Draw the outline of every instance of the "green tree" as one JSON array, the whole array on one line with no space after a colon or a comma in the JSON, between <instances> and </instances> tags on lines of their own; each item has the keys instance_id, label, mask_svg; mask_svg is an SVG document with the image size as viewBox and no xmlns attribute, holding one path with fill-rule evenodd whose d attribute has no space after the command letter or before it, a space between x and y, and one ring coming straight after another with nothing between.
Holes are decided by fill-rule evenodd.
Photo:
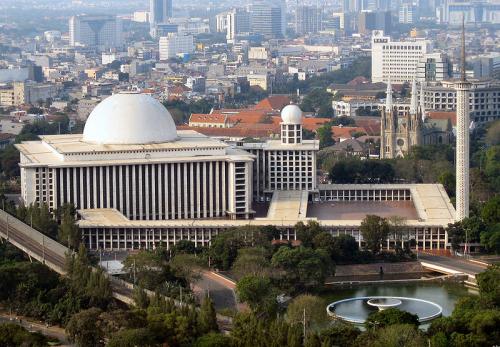
<instances>
[{"instance_id":1,"label":"green tree","mask_svg":"<svg viewBox=\"0 0 500 347\"><path fill-rule=\"evenodd\" d=\"M321 297L305 294L304 295L300 295L293 299L291 303L287 306L286 317L287 321L291 324L304 321L304 314L305 318L306 329L311 329L315 330L326 325L329 320L325 310L326 302Z\"/></svg>"},{"instance_id":2,"label":"green tree","mask_svg":"<svg viewBox=\"0 0 500 347\"><path fill-rule=\"evenodd\" d=\"M334 249L333 253L335 261L348 262L356 258L356 257L359 252L359 248L358 243L352 235L342 234L333 238L334 245Z\"/></svg>"},{"instance_id":3,"label":"green tree","mask_svg":"<svg viewBox=\"0 0 500 347\"><path fill-rule=\"evenodd\" d=\"M180 253L193 254L197 253L197 251L196 246L194 242L189 240L181 240L171 247L171 251L173 255Z\"/></svg>"},{"instance_id":4,"label":"green tree","mask_svg":"<svg viewBox=\"0 0 500 347\"><path fill-rule=\"evenodd\" d=\"M500 265L490 265L487 270L483 272L476 275L476 277L480 292L481 296L486 298L493 303L496 307L500 307Z\"/></svg>"},{"instance_id":5,"label":"green tree","mask_svg":"<svg viewBox=\"0 0 500 347\"><path fill-rule=\"evenodd\" d=\"M22 327L12 323L4 323L0 325L0 346L5 347L16 347L20 346L33 347L43 347L47 346L47 340L42 334L38 333L31 333Z\"/></svg>"},{"instance_id":6,"label":"green tree","mask_svg":"<svg viewBox=\"0 0 500 347\"><path fill-rule=\"evenodd\" d=\"M500 195L492 198L488 201L487 201L482 210L481 215L482 218L486 224L490 226L495 224L500 223ZM499 157L499 161L500 163L500 159Z\"/></svg>"},{"instance_id":7,"label":"green tree","mask_svg":"<svg viewBox=\"0 0 500 347\"><path fill-rule=\"evenodd\" d=\"M214 332L207 334L202 336L195 341L194 347L226 347L231 345L231 340L230 338L219 333L212 333Z\"/></svg>"},{"instance_id":8,"label":"green tree","mask_svg":"<svg viewBox=\"0 0 500 347\"><path fill-rule=\"evenodd\" d=\"M328 122L319 127L316 132L318 138L320 142L319 146L321 150L322 149L326 147L332 146L336 143L335 142L333 138L332 128L331 130L332 124Z\"/></svg>"},{"instance_id":9,"label":"green tree","mask_svg":"<svg viewBox=\"0 0 500 347\"><path fill-rule=\"evenodd\" d=\"M78 226L76 224L76 210L73 204L66 204L61 207L62 212L61 217L61 222L58 229L58 240L69 247L74 249L78 249L81 239L81 237Z\"/></svg>"},{"instance_id":10,"label":"green tree","mask_svg":"<svg viewBox=\"0 0 500 347\"><path fill-rule=\"evenodd\" d=\"M334 346L353 347L357 346L356 344L356 340L361 333L361 331L353 325L339 321L332 323L328 328L320 331L321 338L323 343L328 342L324 345L329 346Z\"/></svg>"},{"instance_id":11,"label":"green tree","mask_svg":"<svg viewBox=\"0 0 500 347\"><path fill-rule=\"evenodd\" d=\"M389 235L390 231L390 226L386 219L379 216L373 215L367 215L361 223L360 230L367 249L368 249L375 254L379 252L381 248L381 246L386 240Z\"/></svg>"},{"instance_id":12,"label":"green tree","mask_svg":"<svg viewBox=\"0 0 500 347\"><path fill-rule=\"evenodd\" d=\"M301 242L302 245L306 247L313 247L313 241L316 236L324 231L322 227L320 226L318 222L314 221L309 221L306 225L302 222L298 222L294 227L297 237Z\"/></svg>"},{"instance_id":13,"label":"green tree","mask_svg":"<svg viewBox=\"0 0 500 347\"><path fill-rule=\"evenodd\" d=\"M84 310L72 316L66 327L66 331L71 341L76 343L79 347L93 347L104 346L104 333L101 328L99 322L102 311L98 308L89 308L91 309Z\"/></svg>"},{"instance_id":14,"label":"green tree","mask_svg":"<svg viewBox=\"0 0 500 347\"><path fill-rule=\"evenodd\" d=\"M449 171L444 171L438 178L438 182L441 183L450 197L454 197L456 188L455 187L456 180L455 175L453 172Z\"/></svg>"},{"instance_id":15,"label":"green tree","mask_svg":"<svg viewBox=\"0 0 500 347\"><path fill-rule=\"evenodd\" d=\"M198 331L202 334L206 334L212 332L218 332L219 330L217 323L216 313L215 309L214 304L210 297L206 296L200 308L198 315Z\"/></svg>"},{"instance_id":16,"label":"green tree","mask_svg":"<svg viewBox=\"0 0 500 347\"><path fill-rule=\"evenodd\" d=\"M147 294L144 289L141 286L137 285L134 288L133 292L133 296L134 304L137 308L142 309L146 309L149 305L149 298Z\"/></svg>"},{"instance_id":17,"label":"green tree","mask_svg":"<svg viewBox=\"0 0 500 347\"><path fill-rule=\"evenodd\" d=\"M276 275L280 288L293 292L298 292L318 287L323 285L326 277L330 274L334 272L334 265L331 263L329 255L322 249L316 250L300 246L295 248L280 247L276 253L272 256L271 263L276 270Z\"/></svg>"},{"instance_id":18,"label":"green tree","mask_svg":"<svg viewBox=\"0 0 500 347\"><path fill-rule=\"evenodd\" d=\"M236 292L240 300L247 303L254 312L259 313L273 313L276 309L276 293L273 288L269 278L250 275L247 275L238 281L236 287Z\"/></svg>"},{"instance_id":19,"label":"green tree","mask_svg":"<svg viewBox=\"0 0 500 347\"><path fill-rule=\"evenodd\" d=\"M269 273L269 265L268 252L265 248L261 247L256 247L252 248L243 248L238 250L238 255L235 262L233 263L232 270L235 275L240 278L246 275L264 276Z\"/></svg>"},{"instance_id":20,"label":"green tree","mask_svg":"<svg viewBox=\"0 0 500 347\"><path fill-rule=\"evenodd\" d=\"M373 334L365 333L359 336L357 343L361 346L386 347L423 347L427 345L422 333L413 325L407 324L399 324L395 325L391 325L380 329Z\"/></svg>"},{"instance_id":21,"label":"green tree","mask_svg":"<svg viewBox=\"0 0 500 347\"><path fill-rule=\"evenodd\" d=\"M136 328L132 329L127 329L121 330L113 334L108 341L106 345L108 347L149 347L158 346L158 344L151 332L146 328Z\"/></svg>"},{"instance_id":22,"label":"green tree","mask_svg":"<svg viewBox=\"0 0 500 347\"><path fill-rule=\"evenodd\" d=\"M402 324L407 324L411 325L418 326L419 324L418 316L405 311L400 310L396 308L391 308L380 311L375 311L370 313L366 321L365 325L370 328L377 328L386 327L391 325Z\"/></svg>"}]
</instances>

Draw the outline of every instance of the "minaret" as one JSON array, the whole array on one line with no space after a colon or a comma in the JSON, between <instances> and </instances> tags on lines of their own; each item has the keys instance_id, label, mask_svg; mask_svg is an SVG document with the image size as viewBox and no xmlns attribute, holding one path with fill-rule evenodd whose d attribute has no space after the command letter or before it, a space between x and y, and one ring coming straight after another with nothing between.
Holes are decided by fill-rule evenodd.
<instances>
[{"instance_id":1,"label":"minaret","mask_svg":"<svg viewBox=\"0 0 500 347\"><path fill-rule=\"evenodd\" d=\"M469 122L469 101L471 85L466 79L465 64L465 31L464 18L462 18L462 32L461 65L461 79L455 85L457 97L457 105L456 109L457 114L456 149L456 213L455 220L460 221L469 216Z\"/></svg>"}]
</instances>

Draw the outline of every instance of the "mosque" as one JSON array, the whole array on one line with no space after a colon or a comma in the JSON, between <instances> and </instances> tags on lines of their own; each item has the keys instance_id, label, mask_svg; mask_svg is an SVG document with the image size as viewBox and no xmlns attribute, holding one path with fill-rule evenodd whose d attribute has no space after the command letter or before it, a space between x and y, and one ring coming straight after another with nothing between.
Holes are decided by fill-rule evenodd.
<instances>
[{"instance_id":1,"label":"mosque","mask_svg":"<svg viewBox=\"0 0 500 347\"><path fill-rule=\"evenodd\" d=\"M168 248L180 240L191 240L198 246L208 245L213 236L232 227L274 225L280 230L282 239L292 240L296 238L293 227L298 222L318 221L331 235L350 234L362 245L363 240L359 228L362 219L369 213L387 217L397 215L405 218L406 238L416 240L418 249L443 251L448 248L448 239L444 228L455 219L455 211L443 187L437 184L394 184L352 185L318 184L316 169L317 140L305 140L302 136L302 112L297 105L286 105L281 112L281 139L231 145L190 130L178 131L169 113L158 101L144 94L120 93L107 98L96 107L88 118L83 134L41 136L39 141L29 141L16 145L20 152L22 198L25 204L46 203L54 210L67 203L75 204L80 218L78 222L85 243L90 250L127 250L153 248L161 244ZM398 240L388 239L383 247L392 248Z\"/></svg>"}]
</instances>

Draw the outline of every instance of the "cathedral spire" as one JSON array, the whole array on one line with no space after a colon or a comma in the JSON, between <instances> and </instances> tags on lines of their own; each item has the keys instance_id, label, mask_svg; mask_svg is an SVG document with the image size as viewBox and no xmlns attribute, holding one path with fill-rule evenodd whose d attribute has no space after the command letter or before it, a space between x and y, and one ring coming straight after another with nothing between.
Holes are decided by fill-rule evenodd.
<instances>
[{"instance_id":1,"label":"cathedral spire","mask_svg":"<svg viewBox=\"0 0 500 347\"><path fill-rule=\"evenodd\" d=\"M392 88L390 78L389 78L387 83L386 98L386 112L392 112L393 103L392 96Z\"/></svg>"},{"instance_id":2,"label":"cathedral spire","mask_svg":"<svg viewBox=\"0 0 500 347\"><path fill-rule=\"evenodd\" d=\"M415 77L412 82L411 96L410 113L411 114L416 114L418 109L417 89L417 83Z\"/></svg>"},{"instance_id":3,"label":"cathedral spire","mask_svg":"<svg viewBox=\"0 0 500 347\"><path fill-rule=\"evenodd\" d=\"M420 110L422 118L422 121L425 120L425 106L424 89L424 82L422 81L420 85Z\"/></svg>"}]
</instances>

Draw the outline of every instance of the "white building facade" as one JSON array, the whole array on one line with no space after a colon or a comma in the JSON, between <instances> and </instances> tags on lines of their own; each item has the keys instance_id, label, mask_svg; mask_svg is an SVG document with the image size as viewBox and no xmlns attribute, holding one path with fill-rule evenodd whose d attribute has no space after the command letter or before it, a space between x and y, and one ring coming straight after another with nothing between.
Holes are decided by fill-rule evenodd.
<instances>
[{"instance_id":1,"label":"white building facade","mask_svg":"<svg viewBox=\"0 0 500 347\"><path fill-rule=\"evenodd\" d=\"M416 39L404 41L392 41L390 37L384 35L383 31L373 31L372 38L372 83L383 82L387 83L389 80L394 84L401 84L412 81L416 74L418 62L427 53L431 51L431 45L430 41L423 39Z\"/></svg>"},{"instance_id":2,"label":"white building facade","mask_svg":"<svg viewBox=\"0 0 500 347\"><path fill-rule=\"evenodd\" d=\"M69 22L70 44L72 46L83 46L104 50L118 47L122 45L122 24L120 19L115 16L101 15L78 15L70 18Z\"/></svg>"},{"instance_id":3,"label":"white building facade","mask_svg":"<svg viewBox=\"0 0 500 347\"><path fill-rule=\"evenodd\" d=\"M191 54L194 50L194 40L192 35L185 35L172 33L165 37L160 37L159 42L159 54L160 60L167 60L175 57L180 54Z\"/></svg>"}]
</instances>

